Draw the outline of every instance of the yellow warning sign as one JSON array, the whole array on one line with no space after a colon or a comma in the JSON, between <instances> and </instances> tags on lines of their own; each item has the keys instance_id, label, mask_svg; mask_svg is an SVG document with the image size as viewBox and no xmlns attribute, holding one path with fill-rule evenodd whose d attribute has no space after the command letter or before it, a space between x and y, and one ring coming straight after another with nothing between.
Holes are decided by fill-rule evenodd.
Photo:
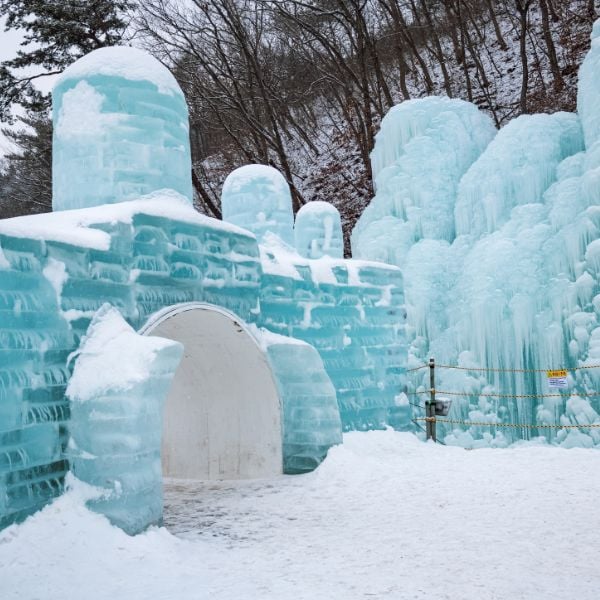
<instances>
[{"instance_id":1,"label":"yellow warning sign","mask_svg":"<svg viewBox=\"0 0 600 600\"><path fill-rule=\"evenodd\" d=\"M547 373L547 377L550 378L566 378L567 376L567 370L548 370Z\"/></svg>"},{"instance_id":2,"label":"yellow warning sign","mask_svg":"<svg viewBox=\"0 0 600 600\"><path fill-rule=\"evenodd\" d=\"M567 388L567 370L547 370L547 379L549 388L554 389L562 389Z\"/></svg>"}]
</instances>

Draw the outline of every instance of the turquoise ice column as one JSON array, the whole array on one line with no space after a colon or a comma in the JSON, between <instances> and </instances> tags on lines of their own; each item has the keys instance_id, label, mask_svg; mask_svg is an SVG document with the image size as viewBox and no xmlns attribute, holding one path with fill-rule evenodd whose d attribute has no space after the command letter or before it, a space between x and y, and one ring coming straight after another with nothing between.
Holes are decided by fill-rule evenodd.
<instances>
[{"instance_id":1,"label":"turquoise ice column","mask_svg":"<svg viewBox=\"0 0 600 600\"><path fill-rule=\"evenodd\" d=\"M76 61L61 75L53 91L53 210L83 208L135 199L162 188L173 189L192 201L191 164L187 105L182 92L172 74L155 59L141 50L127 47L112 47L97 50Z\"/></svg>"},{"instance_id":2,"label":"turquoise ice column","mask_svg":"<svg viewBox=\"0 0 600 600\"><path fill-rule=\"evenodd\" d=\"M222 191L222 206L223 220L245 228L253 232L260 244L268 233L276 235L287 244L294 245L292 201L289 186L282 174L275 168L265 165L252 164L241 167L233 171L225 180Z\"/></svg>"},{"instance_id":3,"label":"turquoise ice column","mask_svg":"<svg viewBox=\"0 0 600 600\"><path fill-rule=\"evenodd\" d=\"M296 249L302 257L315 259L328 256L334 258L343 258L343 237L340 214L336 208L328 202L313 201L306 204L298 211L295 224L295 241Z\"/></svg>"}]
</instances>

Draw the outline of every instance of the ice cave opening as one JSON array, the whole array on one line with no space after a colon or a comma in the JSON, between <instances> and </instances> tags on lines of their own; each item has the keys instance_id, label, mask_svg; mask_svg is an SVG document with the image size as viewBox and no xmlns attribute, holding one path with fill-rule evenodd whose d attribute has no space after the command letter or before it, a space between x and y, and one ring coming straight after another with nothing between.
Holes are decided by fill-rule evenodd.
<instances>
[{"instance_id":1,"label":"ice cave opening","mask_svg":"<svg viewBox=\"0 0 600 600\"><path fill-rule=\"evenodd\" d=\"M267 357L246 325L234 314L214 305L199 303L188 303L167 308L155 314L139 332L145 335L158 336L180 342L184 347L184 354L173 381L164 409L161 452L162 471L164 478L204 480L261 478L282 474L282 421L279 394Z\"/></svg>"}]
</instances>

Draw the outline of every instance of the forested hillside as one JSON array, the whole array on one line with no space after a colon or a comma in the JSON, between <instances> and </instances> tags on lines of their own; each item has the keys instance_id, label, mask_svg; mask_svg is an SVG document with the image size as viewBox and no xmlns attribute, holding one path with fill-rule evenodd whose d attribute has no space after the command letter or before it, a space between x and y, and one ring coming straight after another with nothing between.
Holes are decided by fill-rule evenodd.
<instances>
[{"instance_id":1,"label":"forested hillside","mask_svg":"<svg viewBox=\"0 0 600 600\"><path fill-rule=\"evenodd\" d=\"M310 200L329 200L341 211L347 233L373 194L369 159L380 120L391 106L408 98L439 94L470 100L492 116L498 128L520 113L575 110L577 69L589 45L589 36L598 8L594 0L224 0L203 1L149 0L135 5L119 1L119 11L127 25L119 39L146 48L172 69L186 94L189 105L197 203L200 210L219 217L219 193L223 179L233 168L249 162L270 163L281 171L292 186L295 208ZM35 159L24 160L14 156L7 161L0 200L2 215L15 214L25 207L21 187L13 185L16 172L35 169ZM30 135L20 144L31 153L48 133L46 112L29 110L27 119L38 119L39 136ZM50 177L47 151L36 175L47 185ZM49 204L48 186L40 203L28 205L26 210L41 210Z\"/></svg>"}]
</instances>

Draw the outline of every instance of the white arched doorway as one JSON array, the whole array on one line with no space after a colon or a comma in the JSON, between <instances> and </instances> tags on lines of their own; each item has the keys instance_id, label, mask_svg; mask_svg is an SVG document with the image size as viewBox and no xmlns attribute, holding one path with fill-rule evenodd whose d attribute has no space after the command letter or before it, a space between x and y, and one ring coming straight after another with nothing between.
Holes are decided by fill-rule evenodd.
<instances>
[{"instance_id":1,"label":"white arched doorway","mask_svg":"<svg viewBox=\"0 0 600 600\"><path fill-rule=\"evenodd\" d=\"M282 473L282 433L279 395L266 356L244 324L232 313L213 305L190 303L167 308L151 317L139 333L158 336L178 341L184 345L184 355L176 374L164 410L162 452L163 476L185 479L229 479L266 477Z\"/></svg>"}]
</instances>

